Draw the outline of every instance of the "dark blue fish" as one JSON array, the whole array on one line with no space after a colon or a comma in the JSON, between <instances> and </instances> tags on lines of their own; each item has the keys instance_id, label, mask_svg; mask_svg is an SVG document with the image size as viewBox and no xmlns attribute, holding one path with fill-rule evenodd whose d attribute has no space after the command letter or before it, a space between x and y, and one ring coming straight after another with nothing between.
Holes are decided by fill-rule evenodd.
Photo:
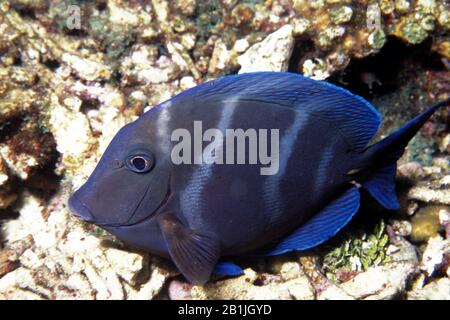
<instances>
[{"instance_id":1,"label":"dark blue fish","mask_svg":"<svg viewBox=\"0 0 450 320\"><path fill-rule=\"evenodd\" d=\"M188 90L157 106L120 130L109 145L89 179L69 200L71 211L79 218L97 224L125 241L157 255L170 258L189 281L196 284L206 283L214 269L219 274L237 275L243 271L232 263L218 263L219 258L226 256L261 254L272 255L311 248L329 239L350 221L360 206L360 185L387 209L397 209L399 205L395 192L396 162L403 153L408 142L432 114L446 102L438 103L380 142L367 146L379 127L381 120L379 113L364 99L336 86L294 74L266 72L229 76L203 84ZM171 155L178 142L171 139L174 130L182 128L194 136L194 121L201 121L203 129L216 128L224 133L226 129L254 129L279 130L279 156L275 173L263 176L261 169L267 167L267 163L219 164L175 164ZM194 147L179 154L188 157L190 153L198 159L198 151ZM251 156L250 147L244 152L247 158ZM204 148L210 142L202 142L200 147ZM271 146L267 154L276 150Z\"/></svg>"}]
</instances>

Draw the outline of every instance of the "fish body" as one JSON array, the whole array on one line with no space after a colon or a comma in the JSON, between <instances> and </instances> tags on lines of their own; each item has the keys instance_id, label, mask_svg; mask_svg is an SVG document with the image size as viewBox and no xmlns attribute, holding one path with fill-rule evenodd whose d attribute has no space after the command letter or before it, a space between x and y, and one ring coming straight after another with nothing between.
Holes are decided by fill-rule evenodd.
<instances>
[{"instance_id":1,"label":"fish body","mask_svg":"<svg viewBox=\"0 0 450 320\"><path fill-rule=\"evenodd\" d=\"M307 125L307 114L302 114L296 110L253 102L242 102L236 107L220 101L208 105L208 111L198 103L183 104L181 99L172 104L157 108L149 114L143 126L148 127L155 126L154 132L158 131L158 119L166 112L163 108L169 108L169 117L180 118L167 125L167 131L172 132L178 128L185 128L193 132L193 119L200 120L205 128L218 128L222 126L224 110L235 108L230 114L230 122L226 127L246 130L251 128L266 129L280 128L280 158L287 158L280 163L279 173L272 175L261 175L259 165L243 164L228 165L208 164L174 165L170 159L170 153L164 153L163 149L172 144L169 133L155 141L166 165L165 188L170 191L170 196L158 211L171 211L182 221L195 230L214 233L219 236L224 255L243 253L267 243L268 239L276 239L299 225L320 209L320 205L350 179L345 173L351 168L352 154L347 152L345 141L341 136L321 125ZM149 246L155 243L163 244L163 241L148 241L148 235L137 238L141 247L151 251L155 249ZM195 115L189 116L176 116L191 113ZM113 233L118 233L113 229L108 229ZM322 161L316 161L322 155Z\"/></svg>"},{"instance_id":2,"label":"fish body","mask_svg":"<svg viewBox=\"0 0 450 320\"><path fill-rule=\"evenodd\" d=\"M381 122L378 112L364 99L336 86L288 73L263 72L224 77L192 88L151 109L134 122L123 127L112 140L89 179L69 200L71 211L80 218L97 224L125 241L152 253L172 259L189 281L199 284L206 282L220 258L224 256L261 254L268 255L306 249L324 242L340 230L359 208L359 190L355 182L363 185L381 204L390 209L398 207L394 186L395 164L409 140L439 106L435 106L386 139L368 148L369 140L374 136ZM245 136L240 150L237 136L233 136L237 129ZM179 149L186 142L190 143L188 148Z\"/></svg>"}]
</instances>

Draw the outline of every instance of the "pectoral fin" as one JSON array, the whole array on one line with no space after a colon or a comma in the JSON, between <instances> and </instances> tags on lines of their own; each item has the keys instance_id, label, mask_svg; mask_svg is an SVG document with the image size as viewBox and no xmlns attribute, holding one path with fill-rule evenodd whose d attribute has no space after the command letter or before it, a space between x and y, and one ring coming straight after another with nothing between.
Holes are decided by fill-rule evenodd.
<instances>
[{"instance_id":1,"label":"pectoral fin","mask_svg":"<svg viewBox=\"0 0 450 320\"><path fill-rule=\"evenodd\" d=\"M169 250L170 256L180 271L192 284L199 285L203 285L208 281L213 270L220 256L220 252L219 241L213 235L195 231L185 227L175 215L170 213L164 213L158 219L160 227Z\"/></svg>"}]
</instances>

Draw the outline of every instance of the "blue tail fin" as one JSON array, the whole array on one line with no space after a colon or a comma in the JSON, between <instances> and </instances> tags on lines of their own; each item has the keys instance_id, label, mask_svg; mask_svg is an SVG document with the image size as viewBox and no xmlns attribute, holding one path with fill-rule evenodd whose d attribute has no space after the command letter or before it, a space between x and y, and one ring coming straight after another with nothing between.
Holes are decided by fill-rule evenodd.
<instances>
[{"instance_id":1,"label":"blue tail fin","mask_svg":"<svg viewBox=\"0 0 450 320\"><path fill-rule=\"evenodd\" d=\"M363 187L382 205L386 208L391 210L398 209L399 203L395 191L396 162L403 154L408 143L423 125L431 116L436 110L450 102L450 98L438 103L419 115L389 136L377 143L367 148L364 154L367 167L372 171L362 182Z\"/></svg>"},{"instance_id":2,"label":"blue tail fin","mask_svg":"<svg viewBox=\"0 0 450 320\"><path fill-rule=\"evenodd\" d=\"M382 205L387 209L391 210L395 210L400 207L399 202L397 198L395 190L395 186L396 164L392 164L381 168L377 171L374 174L370 179L363 183L363 187Z\"/></svg>"}]
</instances>

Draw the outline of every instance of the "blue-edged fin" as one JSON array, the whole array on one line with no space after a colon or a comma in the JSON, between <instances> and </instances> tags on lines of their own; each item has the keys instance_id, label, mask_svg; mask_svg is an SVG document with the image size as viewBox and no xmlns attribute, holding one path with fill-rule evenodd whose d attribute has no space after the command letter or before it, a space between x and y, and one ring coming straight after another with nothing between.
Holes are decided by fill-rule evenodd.
<instances>
[{"instance_id":1,"label":"blue-edged fin","mask_svg":"<svg viewBox=\"0 0 450 320\"><path fill-rule=\"evenodd\" d=\"M171 258L180 271L192 284L199 285L203 285L208 281L220 255L219 244L218 240L212 235L196 232L184 226L174 214L169 213L165 213L158 216L158 221L165 240L168 247Z\"/></svg>"},{"instance_id":2,"label":"blue-edged fin","mask_svg":"<svg viewBox=\"0 0 450 320\"><path fill-rule=\"evenodd\" d=\"M352 186L339 197L327 205L322 211L317 214L293 233L289 236L270 248L263 254L268 255L277 255L292 251L305 250L316 246L324 242L332 237L342 228L347 224L358 210L360 203L360 194L356 186Z\"/></svg>"},{"instance_id":3,"label":"blue-edged fin","mask_svg":"<svg viewBox=\"0 0 450 320\"><path fill-rule=\"evenodd\" d=\"M382 205L387 209L392 210L396 210L400 207L399 202L397 198L395 188L396 164L392 164L384 167L376 171L372 177L363 184L363 187Z\"/></svg>"},{"instance_id":4,"label":"blue-edged fin","mask_svg":"<svg viewBox=\"0 0 450 320\"><path fill-rule=\"evenodd\" d=\"M243 101L254 101L292 109L312 115L316 118L328 122L330 126L335 126L344 137L352 150L362 151L375 134L381 122L381 117L372 105L361 97L353 94L346 90L326 82L314 80L297 74L285 72L256 72L223 77L200 85L185 91L173 98L173 102L183 103L184 99L190 101L194 99L207 107L211 102L218 103L223 103L224 107L230 105L228 101L238 102Z\"/></svg>"},{"instance_id":5,"label":"blue-edged fin","mask_svg":"<svg viewBox=\"0 0 450 320\"><path fill-rule=\"evenodd\" d=\"M213 272L215 275L222 276L239 276L244 274L244 272L241 267L233 263L229 262L218 262L214 268Z\"/></svg>"},{"instance_id":6,"label":"blue-edged fin","mask_svg":"<svg viewBox=\"0 0 450 320\"><path fill-rule=\"evenodd\" d=\"M369 171L369 175L364 178L361 182L364 188L382 205L387 209L394 210L399 208L399 204L395 190L396 162L402 155L408 143L433 113L441 107L449 103L450 99L447 99L436 104L417 116L402 127L384 139L366 149L363 154L363 160L366 172Z\"/></svg>"}]
</instances>

